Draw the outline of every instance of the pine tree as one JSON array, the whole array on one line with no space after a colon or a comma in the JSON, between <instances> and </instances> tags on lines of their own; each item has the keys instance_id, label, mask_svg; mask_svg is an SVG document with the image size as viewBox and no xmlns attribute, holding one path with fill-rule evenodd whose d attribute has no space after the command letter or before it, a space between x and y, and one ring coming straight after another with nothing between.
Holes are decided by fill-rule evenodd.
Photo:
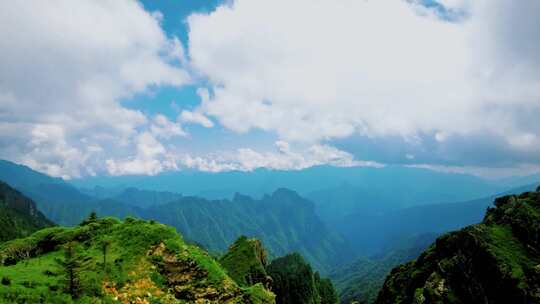
<instances>
[{"instance_id":1,"label":"pine tree","mask_svg":"<svg viewBox=\"0 0 540 304\"><path fill-rule=\"evenodd\" d=\"M103 269L106 273L107 267L106 268L107 263L107 256L108 250L112 242L112 240L108 238L105 238L100 241L100 246L102 251L103 259Z\"/></svg>"},{"instance_id":2,"label":"pine tree","mask_svg":"<svg viewBox=\"0 0 540 304\"><path fill-rule=\"evenodd\" d=\"M92 211L87 218L83 220L80 224L80 226L83 226L91 223L95 223L98 219L97 213L94 211Z\"/></svg>"},{"instance_id":3,"label":"pine tree","mask_svg":"<svg viewBox=\"0 0 540 304\"><path fill-rule=\"evenodd\" d=\"M65 286L65 290L74 298L79 298L81 291L81 274L84 269L85 268L89 258L88 258L81 254L79 245L75 242L72 241L67 243L64 247L64 259L56 259L57 264L59 265L62 270L64 274L63 282Z\"/></svg>"}]
</instances>

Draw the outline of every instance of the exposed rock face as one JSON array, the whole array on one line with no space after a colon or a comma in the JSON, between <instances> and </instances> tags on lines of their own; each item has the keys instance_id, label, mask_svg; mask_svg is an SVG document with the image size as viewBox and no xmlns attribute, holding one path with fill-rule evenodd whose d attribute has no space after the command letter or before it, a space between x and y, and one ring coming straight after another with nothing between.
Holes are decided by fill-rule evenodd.
<instances>
[{"instance_id":1,"label":"exposed rock face","mask_svg":"<svg viewBox=\"0 0 540 304\"><path fill-rule=\"evenodd\" d=\"M153 261L157 261L159 271L166 279L166 285L173 290L176 299L183 300L192 303L251 303L274 303L273 296L266 300L255 301L250 294L239 288L231 279L227 277L216 280L208 270L202 268L200 264L184 249L179 253L172 252L166 248L164 244L161 244L149 253Z\"/></svg>"},{"instance_id":2,"label":"exposed rock face","mask_svg":"<svg viewBox=\"0 0 540 304\"><path fill-rule=\"evenodd\" d=\"M524 303L540 303L540 191L525 193L518 196L507 196L499 198L495 201L495 208L488 209L483 222L441 237L415 261L399 266L391 272L378 296L376 303Z\"/></svg>"}]
</instances>

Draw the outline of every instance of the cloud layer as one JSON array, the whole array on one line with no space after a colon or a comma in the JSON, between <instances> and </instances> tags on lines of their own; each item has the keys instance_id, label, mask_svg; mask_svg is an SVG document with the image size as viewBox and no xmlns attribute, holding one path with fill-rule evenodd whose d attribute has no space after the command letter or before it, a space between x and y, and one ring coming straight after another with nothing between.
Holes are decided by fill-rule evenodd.
<instances>
[{"instance_id":1,"label":"cloud layer","mask_svg":"<svg viewBox=\"0 0 540 304\"><path fill-rule=\"evenodd\" d=\"M540 39L540 2L535 0L511 2L500 0L439 0L437 5L425 5L426 0L343 0L327 1L243 0L227 1L210 14L192 14L187 20L189 45L185 46L161 26L163 13L146 11L137 1L30 1L0 3L0 157L23 163L41 171L66 178L98 174L157 174L163 171L190 168L208 171L251 170L261 167L276 169L299 169L322 164L342 166L380 166L377 162L358 161L365 158L387 163L401 163L455 171L470 169L476 172L515 172L506 168L540 168ZM168 87L180 88L187 85L197 87L200 105L178 108L176 120L159 113L147 114L128 106L131 99ZM211 136L199 138L189 135L187 124L199 125L198 134L218 136L223 128L238 135L261 129L276 141L274 149L256 149L249 140L225 151L217 144L205 151L190 151L190 141L203 140L213 143Z\"/></svg>"},{"instance_id":2,"label":"cloud layer","mask_svg":"<svg viewBox=\"0 0 540 304\"><path fill-rule=\"evenodd\" d=\"M163 117L149 118L140 112L123 107L120 102L138 93L144 93L150 86L171 85L178 86L187 83L190 77L180 66L184 56L182 46L177 39L167 37L160 27L160 15L146 12L138 2L124 0L112 1L65 1L51 2L36 1L6 2L0 3L0 18L2 22L0 29L0 133L0 149L2 156L22 162L42 171L61 176L78 176L93 173L107 157L123 154L133 145L139 145L141 136L137 128L152 126L152 133L159 138L183 134L181 128Z\"/></svg>"},{"instance_id":3,"label":"cloud layer","mask_svg":"<svg viewBox=\"0 0 540 304\"><path fill-rule=\"evenodd\" d=\"M415 145L427 134L440 143L455 137L471 142L482 135L500 139L513 152L535 154L540 152L540 126L536 118L540 113L540 41L532 37L540 37L540 2L529 0L510 3L502 0L456 1L440 1L450 10L463 10L467 18L454 22L442 17L440 11L422 6L415 1L380 0L376 1L289 1L237 0L220 7L212 13L193 15L189 18L189 53L192 65L211 82L210 96L197 111L211 116L230 129L241 132L256 128L276 132L282 139L290 141L317 142L345 138L355 134L366 137L379 138L398 136Z\"/></svg>"}]
</instances>

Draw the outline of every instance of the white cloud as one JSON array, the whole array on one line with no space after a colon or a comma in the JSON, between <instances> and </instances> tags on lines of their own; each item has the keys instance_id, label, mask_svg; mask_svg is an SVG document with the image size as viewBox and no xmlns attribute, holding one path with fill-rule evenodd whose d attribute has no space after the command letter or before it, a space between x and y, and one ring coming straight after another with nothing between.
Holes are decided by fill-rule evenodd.
<instances>
[{"instance_id":1,"label":"white cloud","mask_svg":"<svg viewBox=\"0 0 540 304\"><path fill-rule=\"evenodd\" d=\"M178 136L183 137L188 135L182 128L180 124L172 122L166 117L163 115L159 114L155 116L153 121L150 127L152 134L160 138L169 139Z\"/></svg>"},{"instance_id":2,"label":"white cloud","mask_svg":"<svg viewBox=\"0 0 540 304\"><path fill-rule=\"evenodd\" d=\"M261 152L248 148L241 148L235 151L215 153L204 156L194 156L187 154L181 154L176 157L179 167L183 167L205 171L216 172L236 170L243 171L251 171L258 168L264 168L280 170L299 170L314 166L326 164L343 167L361 166L378 167L382 167L383 165L375 162L367 161L358 161L350 154L330 146L318 144L306 147L293 148L286 142L278 140L275 144L277 152Z\"/></svg>"},{"instance_id":3,"label":"white cloud","mask_svg":"<svg viewBox=\"0 0 540 304\"><path fill-rule=\"evenodd\" d=\"M184 110L183 110L180 115L179 114L178 120L185 123L192 123L201 125L207 128L210 128L214 126L214 125L210 119L209 119L204 115L199 112L195 112Z\"/></svg>"},{"instance_id":4,"label":"white cloud","mask_svg":"<svg viewBox=\"0 0 540 304\"><path fill-rule=\"evenodd\" d=\"M505 139L507 144L513 145L513 138L520 138L514 148L540 151L539 143L527 134L539 135L540 126L529 119L524 124L520 111L508 111L508 108L540 112L540 40L534 38L540 36L540 2L533 0L514 2L486 0L470 1L439 1L451 9L468 7L468 19L455 22L442 21L436 13L420 8L413 2L389 0L365 1L289 1L237 0L220 7L210 14L196 14L189 17L189 53L193 66L211 82L212 94L195 110L215 118L223 125L237 132L248 132L252 127L275 132L286 141L317 143L325 139L343 138L355 134L372 137L399 136L413 141L421 134L436 134L439 142L452 135L466 136L487 133Z\"/></svg>"},{"instance_id":5,"label":"white cloud","mask_svg":"<svg viewBox=\"0 0 540 304\"><path fill-rule=\"evenodd\" d=\"M471 0L437 0L436 2L440 3L442 5L448 9L459 10L465 10L470 9L472 2Z\"/></svg>"},{"instance_id":6,"label":"white cloud","mask_svg":"<svg viewBox=\"0 0 540 304\"><path fill-rule=\"evenodd\" d=\"M496 179L512 177L532 175L540 173L540 165L531 163L526 163L511 167L491 167L469 166L451 166L427 164L422 164L408 165L405 167L420 168L427 169L439 172L452 173L467 174L489 179Z\"/></svg>"},{"instance_id":7,"label":"white cloud","mask_svg":"<svg viewBox=\"0 0 540 304\"><path fill-rule=\"evenodd\" d=\"M179 126L157 117L150 122L141 112L125 108L120 104L121 100L146 91L149 86L170 85L179 86L189 82L189 75L180 67L185 61L182 46L176 38L168 38L159 25L159 14L147 13L138 2L125 0L105 1L76 1L63 0L51 2L38 1L0 2L0 38L0 156L26 164L53 175L66 177L95 174L95 170L103 167L104 159L122 153L128 155L140 130L152 125L152 130L159 138L184 134Z\"/></svg>"},{"instance_id":8,"label":"white cloud","mask_svg":"<svg viewBox=\"0 0 540 304\"><path fill-rule=\"evenodd\" d=\"M179 121L187 123L192 123L201 125L207 128L210 128L214 126L213 122L209 118L204 115L200 109L196 111L191 111L183 110L178 118ZM202 103L207 103L210 98L209 95L208 90L201 88L197 90L197 94L201 99Z\"/></svg>"},{"instance_id":9,"label":"white cloud","mask_svg":"<svg viewBox=\"0 0 540 304\"><path fill-rule=\"evenodd\" d=\"M149 132L142 132L137 138L136 143L137 152L135 156L123 160L107 159L106 162L108 173L112 175L154 175L166 170L177 169L175 162L167 155L167 151L163 145Z\"/></svg>"}]
</instances>

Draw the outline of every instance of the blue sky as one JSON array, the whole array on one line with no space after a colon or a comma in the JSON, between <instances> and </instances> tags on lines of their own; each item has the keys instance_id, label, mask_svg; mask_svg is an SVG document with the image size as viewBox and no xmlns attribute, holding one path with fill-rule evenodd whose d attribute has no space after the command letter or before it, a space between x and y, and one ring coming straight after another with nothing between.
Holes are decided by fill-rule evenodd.
<instances>
[{"instance_id":1,"label":"blue sky","mask_svg":"<svg viewBox=\"0 0 540 304\"><path fill-rule=\"evenodd\" d=\"M539 2L532 0L509 4L504 1L437 0L325 1L209 1L118 1L97 3L90 1L75 2L2 4L0 59L0 157L27 165L52 175L73 178L95 175L158 174L165 171L191 169L209 171L269 169L296 170L316 165L357 166L412 165L446 171L471 173L491 177L540 172L540 86L540 42L529 38L540 35Z\"/></svg>"}]
</instances>

